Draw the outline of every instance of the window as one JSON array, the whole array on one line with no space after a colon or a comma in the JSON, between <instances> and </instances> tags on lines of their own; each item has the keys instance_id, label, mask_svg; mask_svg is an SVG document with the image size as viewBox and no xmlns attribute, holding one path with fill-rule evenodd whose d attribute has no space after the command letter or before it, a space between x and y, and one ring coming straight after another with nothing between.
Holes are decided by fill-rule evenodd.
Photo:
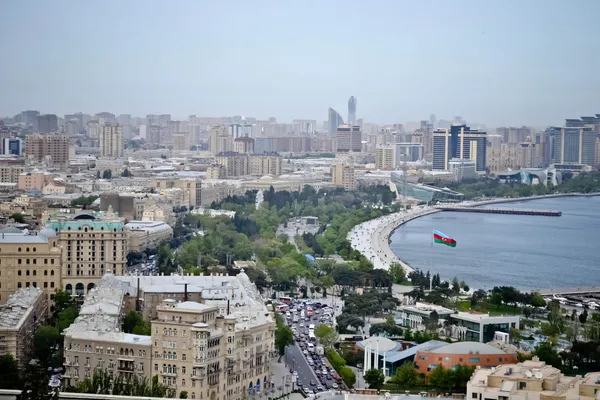
<instances>
[{"instance_id":1,"label":"window","mask_svg":"<svg viewBox=\"0 0 600 400\"><path fill-rule=\"evenodd\" d=\"M519 384L519 389L521 390L525 390L527 385L527 383L523 381L520 381Z\"/></svg>"},{"instance_id":2,"label":"window","mask_svg":"<svg viewBox=\"0 0 600 400\"><path fill-rule=\"evenodd\" d=\"M469 358L469 362L474 363L478 363L480 362L480 358L478 357L476 358Z\"/></svg>"},{"instance_id":3,"label":"window","mask_svg":"<svg viewBox=\"0 0 600 400\"><path fill-rule=\"evenodd\" d=\"M477 399L478 395L477 393L472 393L472 397L473 399Z\"/></svg>"},{"instance_id":4,"label":"window","mask_svg":"<svg viewBox=\"0 0 600 400\"><path fill-rule=\"evenodd\" d=\"M154 371L158 371L158 364L154 364Z\"/></svg>"},{"instance_id":5,"label":"window","mask_svg":"<svg viewBox=\"0 0 600 400\"><path fill-rule=\"evenodd\" d=\"M20 270L18 270L18 276L22 276L22 271Z\"/></svg>"}]
</instances>

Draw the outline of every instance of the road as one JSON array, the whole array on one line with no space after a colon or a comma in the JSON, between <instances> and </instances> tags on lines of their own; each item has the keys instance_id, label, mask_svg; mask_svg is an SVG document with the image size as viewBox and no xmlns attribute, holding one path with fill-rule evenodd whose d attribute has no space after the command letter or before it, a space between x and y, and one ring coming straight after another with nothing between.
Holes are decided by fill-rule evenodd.
<instances>
[{"instance_id":1,"label":"road","mask_svg":"<svg viewBox=\"0 0 600 400\"><path fill-rule=\"evenodd\" d=\"M312 388L309 381L318 382L317 376L312 368L311 368L297 343L286 348L286 355L285 359L288 370L291 369L298 372L297 382L301 383L303 388L307 389Z\"/></svg>"}]
</instances>

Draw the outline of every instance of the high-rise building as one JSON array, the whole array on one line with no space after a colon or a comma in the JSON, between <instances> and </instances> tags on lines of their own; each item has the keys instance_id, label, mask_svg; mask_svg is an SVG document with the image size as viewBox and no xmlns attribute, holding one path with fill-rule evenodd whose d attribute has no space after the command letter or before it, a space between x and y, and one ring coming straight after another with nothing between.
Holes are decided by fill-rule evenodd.
<instances>
[{"instance_id":1,"label":"high-rise building","mask_svg":"<svg viewBox=\"0 0 600 400\"><path fill-rule=\"evenodd\" d=\"M4 138L2 144L2 155L12 155L21 156L23 152L22 140L19 138Z\"/></svg>"},{"instance_id":2,"label":"high-rise building","mask_svg":"<svg viewBox=\"0 0 600 400\"><path fill-rule=\"evenodd\" d=\"M531 140L521 143L517 146L518 150L518 163L521 168L536 168L540 167L540 162L538 152L538 148L536 144L531 141Z\"/></svg>"},{"instance_id":3,"label":"high-rise building","mask_svg":"<svg viewBox=\"0 0 600 400\"><path fill-rule=\"evenodd\" d=\"M519 149L513 145L503 144L499 147L494 147L488 146L486 150L486 165L489 172L493 174L510 170L515 170L520 168L520 162Z\"/></svg>"},{"instance_id":4,"label":"high-rise building","mask_svg":"<svg viewBox=\"0 0 600 400\"><path fill-rule=\"evenodd\" d=\"M50 133L58 131L58 117L54 114L44 114L42 115L38 115L35 120L34 127L34 131L42 133Z\"/></svg>"},{"instance_id":5,"label":"high-rise building","mask_svg":"<svg viewBox=\"0 0 600 400\"><path fill-rule=\"evenodd\" d=\"M362 133L359 126L351 126L345 125L337 128L336 140L337 144L337 152L362 152Z\"/></svg>"},{"instance_id":6,"label":"high-rise building","mask_svg":"<svg viewBox=\"0 0 600 400\"><path fill-rule=\"evenodd\" d=\"M28 126L33 126L35 125L37 116L39 116L40 112L35 110L26 110L28 111L23 111L19 114L18 119L23 123Z\"/></svg>"},{"instance_id":7,"label":"high-rise building","mask_svg":"<svg viewBox=\"0 0 600 400\"><path fill-rule=\"evenodd\" d=\"M486 168L486 153L487 143L486 132L472 129L463 124L454 124L448 129L438 129L433 132L433 170L438 170L449 171L449 161L454 158L475 160L477 172L484 172Z\"/></svg>"},{"instance_id":8,"label":"high-rise building","mask_svg":"<svg viewBox=\"0 0 600 400\"><path fill-rule=\"evenodd\" d=\"M157 125L148 125L150 126L146 126L146 141L149 143L160 143L161 141L161 127Z\"/></svg>"},{"instance_id":9,"label":"high-rise building","mask_svg":"<svg viewBox=\"0 0 600 400\"><path fill-rule=\"evenodd\" d=\"M226 178L234 178L248 175L249 171L249 158L247 154L243 154L231 151L225 151L216 154L215 159L216 163L224 166L226 170Z\"/></svg>"},{"instance_id":10,"label":"high-rise building","mask_svg":"<svg viewBox=\"0 0 600 400\"><path fill-rule=\"evenodd\" d=\"M376 149L376 168L380 170L393 170L395 166L395 146L391 145L387 145L385 146L378 146Z\"/></svg>"},{"instance_id":11,"label":"high-rise building","mask_svg":"<svg viewBox=\"0 0 600 400\"><path fill-rule=\"evenodd\" d=\"M173 150L176 151L189 151L190 149L190 138L188 133L174 133L172 137L173 139Z\"/></svg>"},{"instance_id":12,"label":"high-rise building","mask_svg":"<svg viewBox=\"0 0 600 400\"><path fill-rule=\"evenodd\" d=\"M250 154L254 153L254 145L255 141L251 137L243 136L234 139L233 144L233 151L244 154Z\"/></svg>"},{"instance_id":13,"label":"high-rise building","mask_svg":"<svg viewBox=\"0 0 600 400\"><path fill-rule=\"evenodd\" d=\"M357 125L356 114L357 101L355 97L351 96L348 102L348 124L352 126Z\"/></svg>"},{"instance_id":14,"label":"high-rise building","mask_svg":"<svg viewBox=\"0 0 600 400\"><path fill-rule=\"evenodd\" d=\"M47 223L49 230L54 231L57 238L57 247L62 248L62 288L72 295L83 295L89 292L106 272L118 275L123 275L127 261L128 245L128 236L124 227L125 221L109 207L108 211L91 214L78 214L69 219L62 217L51 217Z\"/></svg>"},{"instance_id":15,"label":"high-rise building","mask_svg":"<svg viewBox=\"0 0 600 400\"><path fill-rule=\"evenodd\" d=\"M553 161L557 164L586 165L594 165L596 160L596 141L598 137L598 133L594 132L590 128L582 127L565 127L556 129L554 137Z\"/></svg>"},{"instance_id":16,"label":"high-rise building","mask_svg":"<svg viewBox=\"0 0 600 400\"><path fill-rule=\"evenodd\" d=\"M336 136L338 127L344 124L344 122L342 118L338 112L331 108L329 108L328 113L328 131L329 135L333 137Z\"/></svg>"},{"instance_id":17,"label":"high-rise building","mask_svg":"<svg viewBox=\"0 0 600 400\"><path fill-rule=\"evenodd\" d=\"M100 112L95 115L96 119L101 120L108 124L116 124L117 122L116 116L114 114L107 112Z\"/></svg>"},{"instance_id":18,"label":"high-rise building","mask_svg":"<svg viewBox=\"0 0 600 400\"><path fill-rule=\"evenodd\" d=\"M249 171L251 175L258 176L263 176L267 175L272 176L278 176L282 174L283 159L281 155L275 152L269 152L271 153L254 154L250 155L249 160Z\"/></svg>"},{"instance_id":19,"label":"high-rise building","mask_svg":"<svg viewBox=\"0 0 600 400\"><path fill-rule=\"evenodd\" d=\"M212 127L209 132L210 146L209 151L214 155L223 152L228 152L232 151L233 147L233 137L229 134L228 129L224 126L217 125Z\"/></svg>"},{"instance_id":20,"label":"high-rise building","mask_svg":"<svg viewBox=\"0 0 600 400\"><path fill-rule=\"evenodd\" d=\"M27 158L36 162L47 163L47 164L59 167L64 167L68 165L69 159L69 137L64 134L29 134L26 138L26 152Z\"/></svg>"},{"instance_id":21,"label":"high-rise building","mask_svg":"<svg viewBox=\"0 0 600 400\"><path fill-rule=\"evenodd\" d=\"M236 139L242 136L242 125L240 124L233 124L229 125L229 133L233 139Z\"/></svg>"},{"instance_id":22,"label":"high-rise building","mask_svg":"<svg viewBox=\"0 0 600 400\"><path fill-rule=\"evenodd\" d=\"M356 190L357 185L357 181L355 175L355 171L354 167L343 162L341 163L337 163L332 165L332 183L337 187L343 188L348 191Z\"/></svg>"},{"instance_id":23,"label":"high-rise building","mask_svg":"<svg viewBox=\"0 0 600 400\"><path fill-rule=\"evenodd\" d=\"M113 157L117 158L123 156L123 135L121 130L121 126L117 124L106 124L102 125L99 139L100 149L100 156L107 157Z\"/></svg>"}]
</instances>

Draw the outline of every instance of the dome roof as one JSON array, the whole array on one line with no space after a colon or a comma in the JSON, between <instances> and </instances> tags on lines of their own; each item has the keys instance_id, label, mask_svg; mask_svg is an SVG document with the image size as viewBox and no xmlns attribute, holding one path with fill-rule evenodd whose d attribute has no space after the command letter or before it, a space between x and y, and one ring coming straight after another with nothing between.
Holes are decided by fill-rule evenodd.
<instances>
[{"instance_id":1,"label":"dome roof","mask_svg":"<svg viewBox=\"0 0 600 400\"><path fill-rule=\"evenodd\" d=\"M52 238L57 236L55 231L47 225L41 230L40 229L39 235L41 235L47 238Z\"/></svg>"},{"instance_id":2,"label":"dome roof","mask_svg":"<svg viewBox=\"0 0 600 400\"><path fill-rule=\"evenodd\" d=\"M436 349L431 352L433 353L456 354L506 354L506 352L493 346L484 343L474 342L457 342Z\"/></svg>"}]
</instances>

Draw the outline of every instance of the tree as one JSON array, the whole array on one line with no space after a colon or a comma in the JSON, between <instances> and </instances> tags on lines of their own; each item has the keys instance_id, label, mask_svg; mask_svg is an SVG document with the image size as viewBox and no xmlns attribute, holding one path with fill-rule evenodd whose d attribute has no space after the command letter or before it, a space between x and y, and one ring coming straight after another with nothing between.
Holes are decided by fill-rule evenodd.
<instances>
[{"instance_id":1,"label":"tree","mask_svg":"<svg viewBox=\"0 0 600 400\"><path fill-rule=\"evenodd\" d=\"M320 324L314 331L315 336L319 339L319 343L323 345L326 348L333 348L334 344L339 340L339 336L334 328L324 324Z\"/></svg>"},{"instance_id":2,"label":"tree","mask_svg":"<svg viewBox=\"0 0 600 400\"><path fill-rule=\"evenodd\" d=\"M345 366L341 368L340 368L338 372L344 383L350 388L352 388L356 382L356 377L353 370L349 367Z\"/></svg>"},{"instance_id":3,"label":"tree","mask_svg":"<svg viewBox=\"0 0 600 400\"><path fill-rule=\"evenodd\" d=\"M393 283L397 284L401 284L406 278L406 272L402 266L401 264L395 262L390 265L389 273L393 279Z\"/></svg>"},{"instance_id":4,"label":"tree","mask_svg":"<svg viewBox=\"0 0 600 400\"><path fill-rule=\"evenodd\" d=\"M57 345L63 341L61 335L56 327L48 326L39 326L34 335L34 354L44 366L49 362Z\"/></svg>"},{"instance_id":5,"label":"tree","mask_svg":"<svg viewBox=\"0 0 600 400\"><path fill-rule=\"evenodd\" d=\"M108 169L106 170L104 170L102 176L103 179L111 179L112 177L112 170Z\"/></svg>"},{"instance_id":6,"label":"tree","mask_svg":"<svg viewBox=\"0 0 600 400\"><path fill-rule=\"evenodd\" d=\"M133 333L134 329L139 326L143 326L144 322L142 317L139 313L134 310L130 310L123 319L122 326L122 331L126 333Z\"/></svg>"},{"instance_id":7,"label":"tree","mask_svg":"<svg viewBox=\"0 0 600 400\"><path fill-rule=\"evenodd\" d=\"M72 304L66 308L58 313L56 319L55 326L59 333L61 333L74 322L78 315L77 307L73 304Z\"/></svg>"},{"instance_id":8,"label":"tree","mask_svg":"<svg viewBox=\"0 0 600 400\"><path fill-rule=\"evenodd\" d=\"M98 169L96 175L97 180L98 179L102 178L101 177L101 173Z\"/></svg>"},{"instance_id":9,"label":"tree","mask_svg":"<svg viewBox=\"0 0 600 400\"><path fill-rule=\"evenodd\" d=\"M452 385L450 377L447 370L439 363L433 370L429 376L429 383L433 386L439 389L444 390L449 389Z\"/></svg>"},{"instance_id":10,"label":"tree","mask_svg":"<svg viewBox=\"0 0 600 400\"><path fill-rule=\"evenodd\" d=\"M418 377L418 373L415 367L413 362L407 361L397 368L394 377L394 381L403 389L409 389L417 384Z\"/></svg>"},{"instance_id":11,"label":"tree","mask_svg":"<svg viewBox=\"0 0 600 400\"><path fill-rule=\"evenodd\" d=\"M129 172L128 168L125 168L121 174L122 177L131 177L132 175L130 171Z\"/></svg>"},{"instance_id":12,"label":"tree","mask_svg":"<svg viewBox=\"0 0 600 400\"><path fill-rule=\"evenodd\" d=\"M10 215L10 218L14 220L15 223L24 223L25 221L24 216L20 213L14 213Z\"/></svg>"},{"instance_id":13,"label":"tree","mask_svg":"<svg viewBox=\"0 0 600 400\"><path fill-rule=\"evenodd\" d=\"M25 368L24 374L27 378L24 382L24 386L21 394L19 398L21 400L53 400L58 399L58 392L53 392L49 386L49 378L46 373L45 368L36 360L31 360Z\"/></svg>"},{"instance_id":14,"label":"tree","mask_svg":"<svg viewBox=\"0 0 600 400\"><path fill-rule=\"evenodd\" d=\"M548 365L550 365L561 370L562 366L562 361L559 355L550 342L546 341L539 344L535 349L534 353L538 357L540 361L544 361Z\"/></svg>"},{"instance_id":15,"label":"tree","mask_svg":"<svg viewBox=\"0 0 600 400\"><path fill-rule=\"evenodd\" d=\"M179 397L181 399L187 399L188 397L188 392L186 391L181 391Z\"/></svg>"},{"instance_id":16,"label":"tree","mask_svg":"<svg viewBox=\"0 0 600 400\"><path fill-rule=\"evenodd\" d=\"M579 316L579 321L583 324L585 324L588 318L588 314L587 309L584 309L583 314L582 312Z\"/></svg>"},{"instance_id":17,"label":"tree","mask_svg":"<svg viewBox=\"0 0 600 400\"><path fill-rule=\"evenodd\" d=\"M15 359L11 354L7 354L0 357L0 388L5 389L15 389L19 388L21 384L19 374L19 369Z\"/></svg>"},{"instance_id":18,"label":"tree","mask_svg":"<svg viewBox=\"0 0 600 400\"><path fill-rule=\"evenodd\" d=\"M364 378L365 382L368 384L370 389L375 389L379 390L384 385L385 378L382 371L378 369L370 369L365 373Z\"/></svg>"},{"instance_id":19,"label":"tree","mask_svg":"<svg viewBox=\"0 0 600 400\"><path fill-rule=\"evenodd\" d=\"M57 289L54 294L54 313L58 313L68 308L73 304L73 300L70 294L65 291L61 289Z\"/></svg>"},{"instance_id":20,"label":"tree","mask_svg":"<svg viewBox=\"0 0 600 400\"><path fill-rule=\"evenodd\" d=\"M285 349L288 345L292 345L295 341L294 338L293 333L289 327L285 324L280 314L276 314L276 325L275 340L275 344L280 356L280 360L285 353Z\"/></svg>"}]
</instances>

